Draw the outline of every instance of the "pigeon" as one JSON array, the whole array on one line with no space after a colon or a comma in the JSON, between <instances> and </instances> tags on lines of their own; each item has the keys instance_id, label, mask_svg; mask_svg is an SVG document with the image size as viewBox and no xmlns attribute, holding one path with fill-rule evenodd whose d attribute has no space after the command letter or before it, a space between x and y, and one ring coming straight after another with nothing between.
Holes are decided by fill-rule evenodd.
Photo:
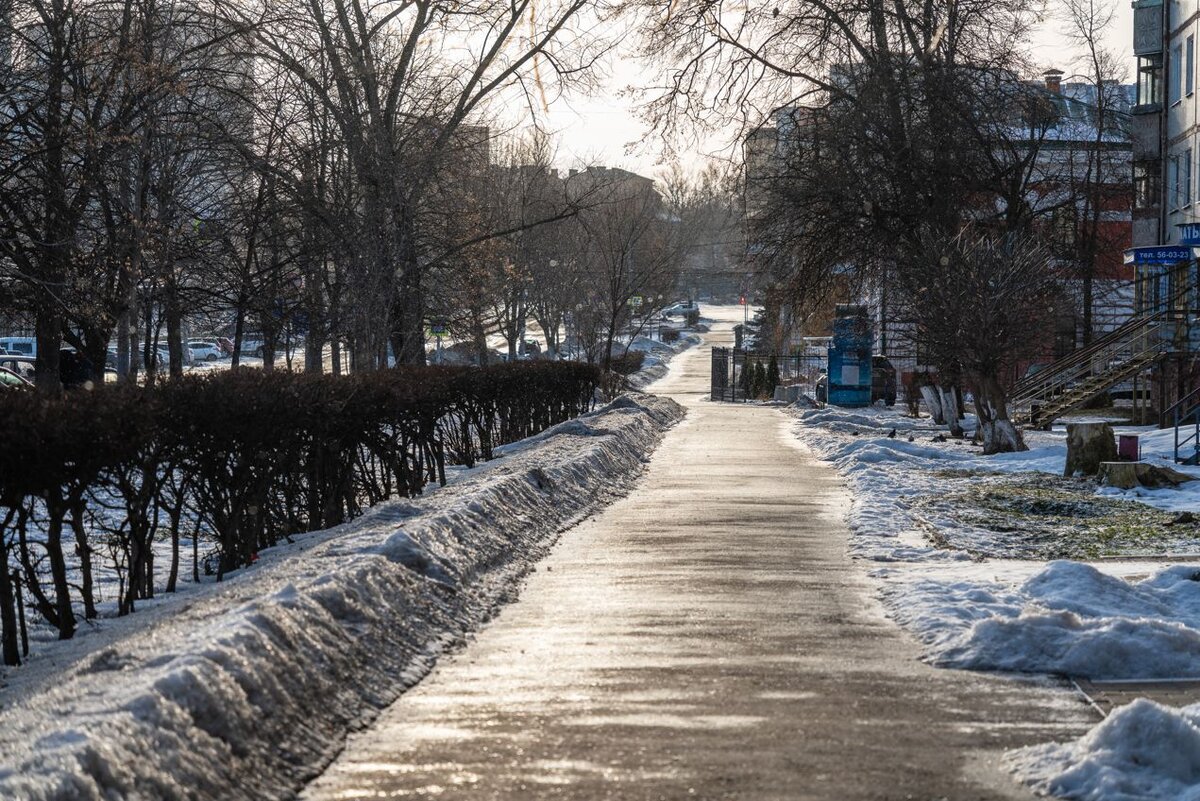
<instances>
[{"instance_id":1,"label":"pigeon","mask_svg":"<svg viewBox=\"0 0 1200 801\"><path fill-rule=\"evenodd\" d=\"M886 437L890 439L895 439L897 435L897 431L894 427L889 433Z\"/></svg>"},{"instance_id":2,"label":"pigeon","mask_svg":"<svg viewBox=\"0 0 1200 801\"><path fill-rule=\"evenodd\" d=\"M911 443L915 441L915 440L914 436L910 435L907 437L907 441Z\"/></svg>"},{"instance_id":3,"label":"pigeon","mask_svg":"<svg viewBox=\"0 0 1200 801\"><path fill-rule=\"evenodd\" d=\"M943 443L948 441L946 437L942 434L938 434L938 435L934 437L932 441L939 443Z\"/></svg>"}]
</instances>

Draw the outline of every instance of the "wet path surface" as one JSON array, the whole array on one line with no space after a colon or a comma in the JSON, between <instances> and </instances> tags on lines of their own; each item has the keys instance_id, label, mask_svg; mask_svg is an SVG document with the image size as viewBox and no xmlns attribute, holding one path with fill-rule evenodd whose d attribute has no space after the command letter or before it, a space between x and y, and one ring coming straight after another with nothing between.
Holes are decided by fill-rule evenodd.
<instances>
[{"instance_id":1,"label":"wet path surface","mask_svg":"<svg viewBox=\"0 0 1200 801\"><path fill-rule=\"evenodd\" d=\"M692 349L655 389L689 406L689 418L667 436L635 493L564 535L554 552L529 579L519 598L470 644L387 710L371 728L351 738L343 755L302 796L310 801L391 798L486 799L990 799L1031 797L997 767L1002 749L1077 735L1093 722L1086 707L1062 689L928 667L917 660L918 647L881 614L862 566L847 559L840 511L846 500L832 471L789 443L786 418L776 409L707 403L708 347Z\"/></svg>"}]
</instances>

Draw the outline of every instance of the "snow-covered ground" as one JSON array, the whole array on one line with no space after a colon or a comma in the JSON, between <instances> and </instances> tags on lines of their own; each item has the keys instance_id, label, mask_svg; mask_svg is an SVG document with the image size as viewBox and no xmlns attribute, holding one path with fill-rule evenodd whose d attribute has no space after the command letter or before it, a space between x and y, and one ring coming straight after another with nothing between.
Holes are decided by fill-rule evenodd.
<instances>
[{"instance_id":1,"label":"snow-covered ground","mask_svg":"<svg viewBox=\"0 0 1200 801\"><path fill-rule=\"evenodd\" d=\"M929 420L904 417L897 408L795 410L798 421L789 424L797 441L837 467L853 496L847 516L854 555L880 563L871 569L889 614L925 643L927 660L939 666L984 670L1061 674L1101 680L1200 678L1200 559L1200 527L1181 512L1200 512L1200 480L1173 489L1121 491L1062 476L1066 453L1065 429L1025 432L1030 451L986 457L967 442L946 438ZM1019 778L1042 792L1078 799L1200 799L1200 706L1177 710L1143 701L1120 708L1079 742L1035 747L1011 754L1010 767ZM1172 460L1173 431L1115 426L1118 433L1139 433L1144 460L1165 464L1200 477L1200 469L1176 466ZM1086 554L1085 562L1048 558L1059 552Z\"/></svg>"},{"instance_id":2,"label":"snow-covered ground","mask_svg":"<svg viewBox=\"0 0 1200 801\"><path fill-rule=\"evenodd\" d=\"M1113 713L1078 741L1062 744L1055 743L1023 749L1009 755L1007 761L1013 771L1038 792L1081 801L1195 801L1200 798L1200 704L1174 709L1146 699L1138 699Z\"/></svg>"},{"instance_id":3,"label":"snow-covered ground","mask_svg":"<svg viewBox=\"0 0 1200 801\"><path fill-rule=\"evenodd\" d=\"M499 458L465 473L448 486L422 498L381 504L351 524L304 536L270 554L251 572L196 589L179 603L150 610L47 655L5 691L0 730L0 798L42 799L185 798L257 799L287 797L336 752L346 731L367 719L427 672L441 650L460 640L513 595L520 576L534 567L559 532L629 489L664 430L683 416L681 407L666 399L632 396L500 451Z\"/></svg>"}]
</instances>

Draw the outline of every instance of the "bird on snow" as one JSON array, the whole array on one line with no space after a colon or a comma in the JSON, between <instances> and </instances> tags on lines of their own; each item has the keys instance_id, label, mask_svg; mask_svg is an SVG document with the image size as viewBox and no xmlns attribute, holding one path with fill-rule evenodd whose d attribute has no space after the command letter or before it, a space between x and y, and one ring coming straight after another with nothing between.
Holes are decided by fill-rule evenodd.
<instances>
[{"instance_id":1,"label":"bird on snow","mask_svg":"<svg viewBox=\"0 0 1200 801\"><path fill-rule=\"evenodd\" d=\"M897 431L894 427L889 433L886 437L890 439L895 439L897 435Z\"/></svg>"},{"instance_id":2,"label":"bird on snow","mask_svg":"<svg viewBox=\"0 0 1200 801\"><path fill-rule=\"evenodd\" d=\"M907 438L908 443L909 442L914 442L915 440L914 436L910 434Z\"/></svg>"}]
</instances>

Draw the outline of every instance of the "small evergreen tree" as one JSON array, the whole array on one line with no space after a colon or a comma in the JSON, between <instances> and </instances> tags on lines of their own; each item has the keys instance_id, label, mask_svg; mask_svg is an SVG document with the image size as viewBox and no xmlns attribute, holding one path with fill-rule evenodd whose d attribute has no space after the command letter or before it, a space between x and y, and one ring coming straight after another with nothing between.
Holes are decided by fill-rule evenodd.
<instances>
[{"instance_id":1,"label":"small evergreen tree","mask_svg":"<svg viewBox=\"0 0 1200 801\"><path fill-rule=\"evenodd\" d=\"M761 361L756 361L754 367L754 372L752 390L752 395L757 399L762 399L766 394L766 382L767 378L766 374L766 370Z\"/></svg>"},{"instance_id":2,"label":"small evergreen tree","mask_svg":"<svg viewBox=\"0 0 1200 801\"><path fill-rule=\"evenodd\" d=\"M773 354L767 368L766 381L766 392L773 397L775 387L779 386L781 377L777 357Z\"/></svg>"},{"instance_id":3,"label":"small evergreen tree","mask_svg":"<svg viewBox=\"0 0 1200 801\"><path fill-rule=\"evenodd\" d=\"M738 387L742 392L744 397L752 397L753 381L754 374L753 365L747 361L743 361L740 373L738 379Z\"/></svg>"}]
</instances>

